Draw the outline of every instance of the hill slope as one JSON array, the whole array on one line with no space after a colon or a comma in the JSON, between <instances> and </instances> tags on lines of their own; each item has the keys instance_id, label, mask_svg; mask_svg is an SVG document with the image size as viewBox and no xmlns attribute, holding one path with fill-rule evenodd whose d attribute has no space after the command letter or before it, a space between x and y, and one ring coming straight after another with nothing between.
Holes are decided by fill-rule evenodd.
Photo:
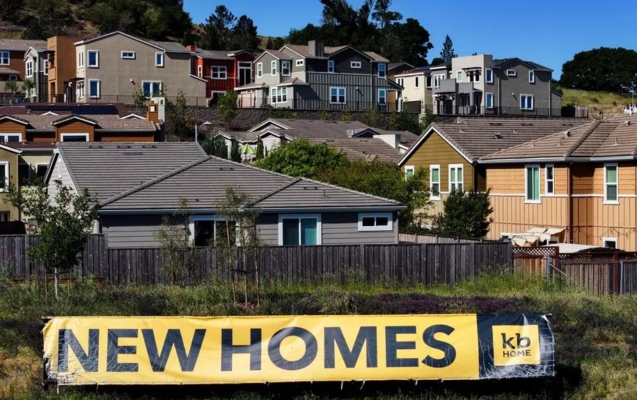
<instances>
[{"instance_id":1,"label":"hill slope","mask_svg":"<svg viewBox=\"0 0 637 400\"><path fill-rule=\"evenodd\" d=\"M623 94L608 92L597 92L574 89L567 89L563 88L562 106L589 106L589 115L593 115L602 112L606 115L611 114L623 113L624 107L631 102L631 98L630 94Z\"/></svg>"}]
</instances>

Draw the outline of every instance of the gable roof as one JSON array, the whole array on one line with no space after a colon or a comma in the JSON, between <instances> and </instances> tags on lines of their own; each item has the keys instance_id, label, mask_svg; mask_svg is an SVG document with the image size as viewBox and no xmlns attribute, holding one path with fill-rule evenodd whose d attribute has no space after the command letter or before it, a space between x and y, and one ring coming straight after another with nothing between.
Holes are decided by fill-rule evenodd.
<instances>
[{"instance_id":1,"label":"gable roof","mask_svg":"<svg viewBox=\"0 0 637 400\"><path fill-rule=\"evenodd\" d=\"M312 138L307 139L310 144L323 144L338 150L346 155L349 160L364 160L371 161L376 160L388 163L397 163L402 156L399 151L380 138L344 138L340 139Z\"/></svg>"},{"instance_id":2,"label":"gable roof","mask_svg":"<svg viewBox=\"0 0 637 400\"><path fill-rule=\"evenodd\" d=\"M468 118L458 118L452 123L434 123L429 126L426 131L402 158L398 165L403 166L432 133L436 133L451 146L469 162L473 162L478 159L501 150L513 147L532 140L536 140L551 134L582 125L588 124L591 120L577 119L530 119L522 120L514 119Z\"/></svg>"},{"instance_id":3,"label":"gable roof","mask_svg":"<svg viewBox=\"0 0 637 400\"><path fill-rule=\"evenodd\" d=\"M404 67L409 69L413 69L416 67L404 61L402 62L389 63L388 67L388 71L392 71L392 70L397 68Z\"/></svg>"},{"instance_id":4,"label":"gable roof","mask_svg":"<svg viewBox=\"0 0 637 400\"><path fill-rule=\"evenodd\" d=\"M108 38L117 35L121 35L146 45L162 50L166 52L183 53L192 53L188 49L181 44L177 42L167 41L155 41L147 39L139 38L129 34L119 31L114 31L109 33L89 39L75 42L75 46L87 44Z\"/></svg>"},{"instance_id":5,"label":"gable roof","mask_svg":"<svg viewBox=\"0 0 637 400\"><path fill-rule=\"evenodd\" d=\"M235 59L227 51L213 50L206 50L197 48L196 52L196 56L203 59L220 60L226 60L231 61Z\"/></svg>"},{"instance_id":6,"label":"gable roof","mask_svg":"<svg viewBox=\"0 0 637 400\"><path fill-rule=\"evenodd\" d=\"M46 113L44 114L19 114L19 116L13 115L0 115L0 122L4 119L8 119L27 126L27 129L54 131L56 126L72 120L78 120L94 126L99 130L128 131L155 131L159 129L155 123L144 118L122 118L117 115L108 114L98 115L85 115L69 114L61 116L59 115ZM5 111L0 108L0 112Z\"/></svg>"},{"instance_id":7,"label":"gable roof","mask_svg":"<svg viewBox=\"0 0 637 400\"><path fill-rule=\"evenodd\" d=\"M12 146L8 146L4 144L0 143L0 149L3 150L16 154L21 154L21 151L16 148Z\"/></svg>"},{"instance_id":8,"label":"gable roof","mask_svg":"<svg viewBox=\"0 0 637 400\"><path fill-rule=\"evenodd\" d=\"M397 202L314 181L291 177L211 156L204 156L188 164L131 189L116 195L102 202L102 212L133 211L164 211L178 209L182 200L187 200L188 210L206 212L214 209L225 198L225 188L230 186L248 196L252 200L243 207L258 208L264 211L282 211L286 210L309 211L321 209L341 209L345 208L360 209L370 208L377 209L382 207L393 210L399 210L405 208Z\"/></svg>"},{"instance_id":9,"label":"gable roof","mask_svg":"<svg viewBox=\"0 0 637 400\"><path fill-rule=\"evenodd\" d=\"M23 118L18 117L10 115L0 115L0 122L2 122L4 120L9 120L13 122L15 122L22 125L29 125L29 121L28 121ZM2 110L0 110L0 111L4 111Z\"/></svg>"},{"instance_id":10,"label":"gable roof","mask_svg":"<svg viewBox=\"0 0 637 400\"><path fill-rule=\"evenodd\" d=\"M42 49L46 50L47 46L47 41L43 40L34 40L12 39L0 39L0 50L13 51L27 51L31 47L38 49Z\"/></svg>"},{"instance_id":11,"label":"gable roof","mask_svg":"<svg viewBox=\"0 0 637 400\"><path fill-rule=\"evenodd\" d=\"M315 120L305 119L276 119L270 118L256 125L247 131L250 132L254 132L258 130L263 130L266 125L274 125L281 129L293 129L301 131L305 130L314 132L318 135L323 134L329 135L321 137L329 137L336 133L342 137L347 133L349 129L362 130L367 129L370 127L358 121Z\"/></svg>"},{"instance_id":12,"label":"gable roof","mask_svg":"<svg viewBox=\"0 0 637 400\"><path fill-rule=\"evenodd\" d=\"M190 163L205 156L203 149L196 143L186 143L168 142L143 144L139 143L73 142L62 142L57 144L57 149L67 168L77 191L87 189L98 198L100 202Z\"/></svg>"},{"instance_id":13,"label":"gable roof","mask_svg":"<svg viewBox=\"0 0 637 400\"><path fill-rule=\"evenodd\" d=\"M310 54L308 45L299 45L285 44L282 48L286 48L301 56L305 58L328 58L346 49L352 49L361 54L365 56L371 61L386 62L390 62L386 58L374 52L368 51L362 51L357 49L350 45L332 46L324 46L324 57L317 56ZM283 59L290 56L286 55ZM271 50L267 50L268 52Z\"/></svg>"},{"instance_id":14,"label":"gable roof","mask_svg":"<svg viewBox=\"0 0 637 400\"><path fill-rule=\"evenodd\" d=\"M255 60L254 62L258 61L260 59L267 54L268 54L280 60L290 60L291 58L290 56L280 51L274 50L266 50L258 56Z\"/></svg>"},{"instance_id":15,"label":"gable roof","mask_svg":"<svg viewBox=\"0 0 637 400\"><path fill-rule=\"evenodd\" d=\"M502 68L508 64L516 61L526 65L532 69L539 71L554 71L549 68L536 63L531 61L526 61L516 57L515 58L511 58L499 59L493 60L492 68Z\"/></svg>"}]
</instances>

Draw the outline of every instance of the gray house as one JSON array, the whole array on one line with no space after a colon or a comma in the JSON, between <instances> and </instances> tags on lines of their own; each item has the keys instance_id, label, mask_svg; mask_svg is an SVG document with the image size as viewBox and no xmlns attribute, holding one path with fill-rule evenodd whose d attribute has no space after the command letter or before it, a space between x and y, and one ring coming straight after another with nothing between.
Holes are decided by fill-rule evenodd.
<instances>
[{"instance_id":1,"label":"gray house","mask_svg":"<svg viewBox=\"0 0 637 400\"><path fill-rule=\"evenodd\" d=\"M46 102L48 99L48 93L47 89L48 85L48 52L46 42L32 45L26 52L24 57L25 67L25 79L29 79L34 83L34 87L30 93L25 93L25 97L29 98L30 101L35 102Z\"/></svg>"},{"instance_id":2,"label":"gray house","mask_svg":"<svg viewBox=\"0 0 637 400\"><path fill-rule=\"evenodd\" d=\"M311 41L306 45L287 45L278 50L266 50L254 62L255 79L253 83L236 88L242 107L263 107L268 106L301 109L348 109L357 110L375 108L385 111L396 109L396 104L389 101L389 92L402 91L402 87L388 78L388 60L373 52L364 52L349 46L326 47L319 41Z\"/></svg>"},{"instance_id":3,"label":"gray house","mask_svg":"<svg viewBox=\"0 0 637 400\"><path fill-rule=\"evenodd\" d=\"M258 231L262 240L269 245L389 244L398 243L398 223L397 212L406 208L397 202L306 179L295 178L208 156L195 143L95 143L59 142L47 178L50 196L55 197L55 180L59 179L66 185L78 190L87 189L97 197L101 206L94 231L106 234L110 248L158 247L155 235L164 217L176 214L182 200L186 200L192 245L205 245L215 238L222 219L217 216L217 205L223 200L226 187L231 187L248 195L251 201L242 208L259 210Z\"/></svg>"},{"instance_id":4,"label":"gray house","mask_svg":"<svg viewBox=\"0 0 637 400\"><path fill-rule=\"evenodd\" d=\"M433 79L427 81L427 86L432 86L434 113L442 115L508 115L561 116L561 95L551 89L552 70L534 62L513 58L497 60L490 55L476 55L472 56L453 58L451 64L443 74L432 74Z\"/></svg>"}]
</instances>

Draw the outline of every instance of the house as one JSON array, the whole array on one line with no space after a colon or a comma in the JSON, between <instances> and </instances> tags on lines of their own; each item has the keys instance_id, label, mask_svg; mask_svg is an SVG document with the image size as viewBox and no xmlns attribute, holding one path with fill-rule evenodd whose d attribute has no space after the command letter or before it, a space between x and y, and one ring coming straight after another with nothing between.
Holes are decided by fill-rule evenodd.
<instances>
[{"instance_id":1,"label":"house","mask_svg":"<svg viewBox=\"0 0 637 400\"><path fill-rule=\"evenodd\" d=\"M24 56L25 70L25 79L29 79L33 83L33 87L28 94L25 91L25 97L31 102L48 102L48 51L45 43L40 44L29 47Z\"/></svg>"},{"instance_id":2,"label":"house","mask_svg":"<svg viewBox=\"0 0 637 400\"><path fill-rule=\"evenodd\" d=\"M34 40L4 39L0 39L0 94L7 94L11 91L5 88L6 81L14 81L18 82L20 87L26 78L27 73L25 61L25 53L30 47L41 48L46 45L46 41Z\"/></svg>"},{"instance_id":3,"label":"house","mask_svg":"<svg viewBox=\"0 0 637 400\"><path fill-rule=\"evenodd\" d=\"M416 104L416 112L424 114L426 109L433 111L433 96L432 89L435 85L439 85L441 81L447 79L450 63L433 66L427 66L410 69L395 75L396 82L403 87L402 96L403 108L411 110L413 106L410 104Z\"/></svg>"},{"instance_id":4,"label":"house","mask_svg":"<svg viewBox=\"0 0 637 400\"><path fill-rule=\"evenodd\" d=\"M75 100L74 82L76 77L76 64L77 66L75 42L82 40L78 37L58 36L47 38L46 42L48 61L48 101L51 103L60 103Z\"/></svg>"},{"instance_id":5,"label":"house","mask_svg":"<svg viewBox=\"0 0 637 400\"><path fill-rule=\"evenodd\" d=\"M17 186L18 184L18 161L21 151L0 143L0 223L5 222L13 221L19 218L17 209L10 204L6 202L7 198L7 191L10 184Z\"/></svg>"},{"instance_id":6,"label":"house","mask_svg":"<svg viewBox=\"0 0 637 400\"><path fill-rule=\"evenodd\" d=\"M637 117L626 117L598 121L572 128L483 157L479 162L486 170L487 179L486 186L491 189L491 202L494 209L489 237L515 237L534 228L547 229L560 229L565 231L565 241L571 243L616 248L628 251L637 251L636 181L637 175Z\"/></svg>"},{"instance_id":7,"label":"house","mask_svg":"<svg viewBox=\"0 0 637 400\"><path fill-rule=\"evenodd\" d=\"M215 105L219 97L227 91L232 91L237 87L247 85L253 83L253 72L252 68L253 62L256 56L252 53L244 50L230 51L203 50L193 45L190 45L186 48L193 53L193 70L191 73L206 80L206 96L211 100L211 104Z\"/></svg>"},{"instance_id":8,"label":"house","mask_svg":"<svg viewBox=\"0 0 637 400\"><path fill-rule=\"evenodd\" d=\"M433 109L435 114L444 115L508 115L561 116L561 95L551 88L552 70L534 62L522 60L518 58L495 59L489 54L453 58L446 77L441 74L432 74Z\"/></svg>"},{"instance_id":9,"label":"house","mask_svg":"<svg viewBox=\"0 0 637 400\"><path fill-rule=\"evenodd\" d=\"M351 46L326 47L319 41L313 40L306 45L287 45L278 50L266 50L254 60L255 79L253 84L241 86L235 89L239 94L239 104L243 107L279 107L301 109L341 109L362 110L373 108L387 111L396 110L396 104L389 104L389 93L393 91L401 91L402 87L388 79L388 60L375 53L361 51Z\"/></svg>"},{"instance_id":10,"label":"house","mask_svg":"<svg viewBox=\"0 0 637 400\"><path fill-rule=\"evenodd\" d=\"M458 118L452 123L433 123L410 149L403 156L398 164L404 171L406 176L412 175L417 169L424 168L428 170L432 205L431 210L435 215L443 211L443 203L452 190L479 191L487 191L487 173L484 167L478 163L481 158L500 150L505 149L558 132L587 124L590 120L578 119L544 119L522 120L517 119Z\"/></svg>"},{"instance_id":11,"label":"house","mask_svg":"<svg viewBox=\"0 0 637 400\"><path fill-rule=\"evenodd\" d=\"M207 80L191 74L191 52L178 42L164 42L141 39L119 31L115 31L95 38L76 42L75 47L77 64L75 80L71 80L74 98L66 101L76 102L120 102L133 104L134 94L138 90L146 98L162 95L167 92L170 96L176 96L178 92L183 92L189 105L205 105Z\"/></svg>"},{"instance_id":12,"label":"house","mask_svg":"<svg viewBox=\"0 0 637 400\"><path fill-rule=\"evenodd\" d=\"M231 187L247 195L251 200L241 207L246 210L258 210L260 214L257 223L259 237L268 245L304 245L369 244L398 243L398 223L397 212L406 208L397 202L310 180L291 177L206 155L197 143L156 143L149 145L125 143L59 143L47 179L51 197L55 194L54 177L78 191L86 189L97 197L100 204L99 218L94 231L106 234L110 248L159 247L155 235L165 216L175 215L185 199L191 239L194 245L203 246L213 241L222 219L218 215L218 205L224 198L225 188Z\"/></svg>"},{"instance_id":13,"label":"house","mask_svg":"<svg viewBox=\"0 0 637 400\"><path fill-rule=\"evenodd\" d=\"M394 82L397 82L396 76L408 70L414 69L416 67L406 62L403 61L399 62L389 63L387 67L387 74L389 79ZM390 91L388 95L388 100L390 104L398 104L398 97L399 91Z\"/></svg>"}]
</instances>

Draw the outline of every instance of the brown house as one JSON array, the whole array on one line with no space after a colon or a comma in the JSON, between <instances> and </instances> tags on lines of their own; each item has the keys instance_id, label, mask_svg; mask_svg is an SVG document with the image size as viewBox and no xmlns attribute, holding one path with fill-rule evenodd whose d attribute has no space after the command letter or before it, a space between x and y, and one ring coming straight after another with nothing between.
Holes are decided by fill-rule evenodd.
<instances>
[{"instance_id":1,"label":"brown house","mask_svg":"<svg viewBox=\"0 0 637 400\"><path fill-rule=\"evenodd\" d=\"M5 88L5 81L15 81L22 83L25 79L27 73L25 65L25 53L30 47L39 48L46 45L46 41L32 40L4 39L0 39L0 93L7 93L10 91Z\"/></svg>"},{"instance_id":2,"label":"brown house","mask_svg":"<svg viewBox=\"0 0 637 400\"><path fill-rule=\"evenodd\" d=\"M70 90L69 85L76 76L76 53L75 42L82 39L75 37L56 36L47 39L46 45L48 52L48 90L49 102L65 102L65 95Z\"/></svg>"}]
</instances>

